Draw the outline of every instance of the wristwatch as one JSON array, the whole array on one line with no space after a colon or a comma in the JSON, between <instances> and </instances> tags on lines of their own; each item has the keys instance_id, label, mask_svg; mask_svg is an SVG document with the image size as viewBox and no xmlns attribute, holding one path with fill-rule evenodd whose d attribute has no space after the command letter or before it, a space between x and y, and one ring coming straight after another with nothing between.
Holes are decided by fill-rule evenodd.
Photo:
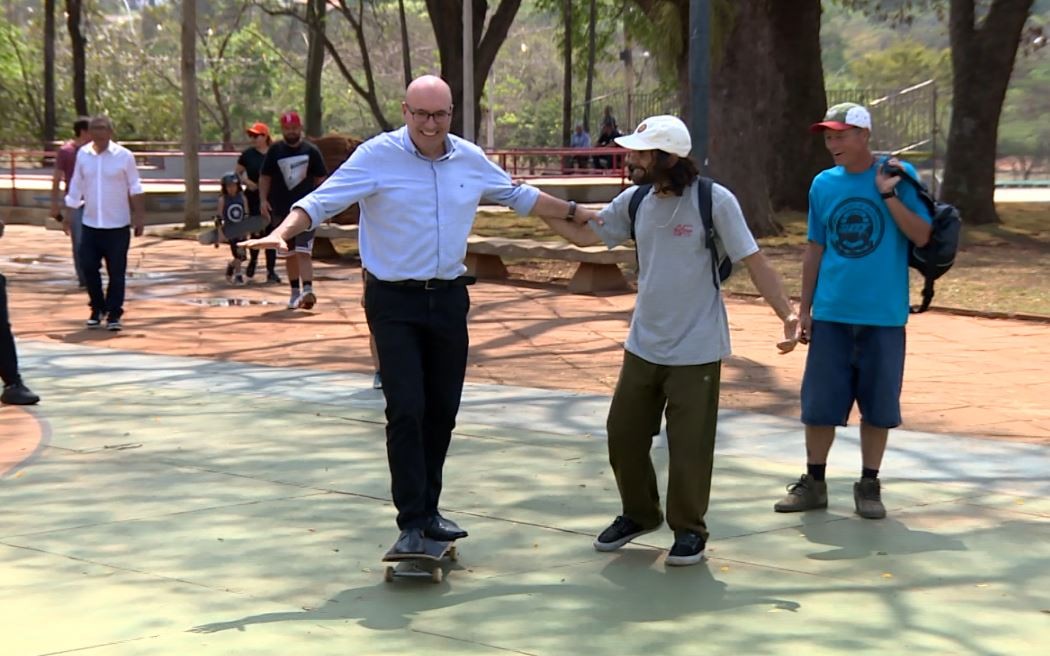
<instances>
[{"instance_id":1,"label":"wristwatch","mask_svg":"<svg viewBox=\"0 0 1050 656\"><path fill-rule=\"evenodd\" d=\"M569 207L566 216L564 217L566 221L573 221L575 216L577 205L578 204L574 201L569 200L568 203Z\"/></svg>"},{"instance_id":2,"label":"wristwatch","mask_svg":"<svg viewBox=\"0 0 1050 656\"><path fill-rule=\"evenodd\" d=\"M881 199L888 199L893 198L898 196L896 186L891 191L887 192L880 192Z\"/></svg>"}]
</instances>

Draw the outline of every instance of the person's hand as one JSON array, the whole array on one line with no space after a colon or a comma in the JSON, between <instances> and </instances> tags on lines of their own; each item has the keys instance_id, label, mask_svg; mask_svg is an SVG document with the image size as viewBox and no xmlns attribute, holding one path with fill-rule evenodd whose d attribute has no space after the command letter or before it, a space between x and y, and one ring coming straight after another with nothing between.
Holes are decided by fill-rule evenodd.
<instances>
[{"instance_id":1,"label":"person's hand","mask_svg":"<svg viewBox=\"0 0 1050 656\"><path fill-rule=\"evenodd\" d=\"M898 175L888 175L885 171L886 166L901 169L900 161L896 158L890 158L885 162L876 167L876 187L880 193L889 193L893 191L902 178Z\"/></svg>"},{"instance_id":2,"label":"person's hand","mask_svg":"<svg viewBox=\"0 0 1050 656\"><path fill-rule=\"evenodd\" d=\"M56 211L53 215L56 221L58 221L60 225L62 230L66 236L70 236L71 232L70 226L68 221L66 221L61 211Z\"/></svg>"},{"instance_id":3,"label":"person's hand","mask_svg":"<svg viewBox=\"0 0 1050 656\"><path fill-rule=\"evenodd\" d=\"M275 233L256 239L250 239L242 242L242 246L247 249L257 250L270 249L276 249L279 255L283 255L288 253L288 246L286 241Z\"/></svg>"},{"instance_id":4,"label":"person's hand","mask_svg":"<svg viewBox=\"0 0 1050 656\"><path fill-rule=\"evenodd\" d=\"M802 344L807 344L810 342L812 326L812 317L810 312L803 312L800 317L798 325L797 336L797 341Z\"/></svg>"},{"instance_id":5,"label":"person's hand","mask_svg":"<svg viewBox=\"0 0 1050 656\"><path fill-rule=\"evenodd\" d=\"M133 217L132 223L133 227L133 233L135 237L140 237L144 234L144 230L145 220L144 216L139 216L137 217Z\"/></svg>"},{"instance_id":6,"label":"person's hand","mask_svg":"<svg viewBox=\"0 0 1050 656\"><path fill-rule=\"evenodd\" d=\"M271 207L270 203L266 200L261 200L260 205L261 216L269 223L272 222L271 211Z\"/></svg>"},{"instance_id":7,"label":"person's hand","mask_svg":"<svg viewBox=\"0 0 1050 656\"><path fill-rule=\"evenodd\" d=\"M573 221L581 225L586 225L589 221L593 221L598 225L603 225L603 221L596 210L589 208L578 206L574 217Z\"/></svg>"},{"instance_id":8,"label":"person's hand","mask_svg":"<svg viewBox=\"0 0 1050 656\"><path fill-rule=\"evenodd\" d=\"M798 333L800 321L798 316L793 312L783 320L784 336L784 340L777 343L777 348L781 354L786 354L793 351L798 342Z\"/></svg>"}]
</instances>

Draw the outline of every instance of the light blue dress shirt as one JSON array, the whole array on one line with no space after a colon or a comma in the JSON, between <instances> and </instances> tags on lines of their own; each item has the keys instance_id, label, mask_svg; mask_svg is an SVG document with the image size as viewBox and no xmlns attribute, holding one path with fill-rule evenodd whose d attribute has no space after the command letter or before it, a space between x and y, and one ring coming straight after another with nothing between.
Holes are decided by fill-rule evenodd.
<instances>
[{"instance_id":1,"label":"light blue dress shirt","mask_svg":"<svg viewBox=\"0 0 1050 656\"><path fill-rule=\"evenodd\" d=\"M361 209L359 244L363 266L374 276L386 281L441 279L453 279L464 274L467 242L479 203L483 200L513 208L520 216L529 214L539 196L539 190L528 185L515 185L508 174L491 161L478 146L453 135L446 137L446 153L435 161L423 156L412 142L406 127L382 134L361 144L346 162L319 187L292 206L304 210L311 218L311 230L357 201Z\"/></svg>"}]
</instances>

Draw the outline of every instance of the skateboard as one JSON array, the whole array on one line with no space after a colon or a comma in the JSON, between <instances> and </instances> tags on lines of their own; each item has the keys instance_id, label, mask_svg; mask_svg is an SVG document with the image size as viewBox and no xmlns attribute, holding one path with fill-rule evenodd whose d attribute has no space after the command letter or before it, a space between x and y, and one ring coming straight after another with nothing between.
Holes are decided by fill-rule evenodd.
<instances>
[{"instance_id":1,"label":"skateboard","mask_svg":"<svg viewBox=\"0 0 1050 656\"><path fill-rule=\"evenodd\" d=\"M458 553L454 542L437 541L424 538L424 554L396 554L392 553L393 546L383 557L383 562L396 563L396 565L387 565L385 569L384 580L389 583L400 577L409 578L428 578L434 583L440 583L444 577L442 565L446 558L451 562L458 562Z\"/></svg>"},{"instance_id":2,"label":"skateboard","mask_svg":"<svg viewBox=\"0 0 1050 656\"><path fill-rule=\"evenodd\" d=\"M226 240L241 238L251 234L260 232L265 228L268 223L262 216L249 216L236 223L231 223L224 228ZM219 239L218 227L215 227L200 234L198 238L199 243L203 245L210 245L218 243Z\"/></svg>"}]
</instances>

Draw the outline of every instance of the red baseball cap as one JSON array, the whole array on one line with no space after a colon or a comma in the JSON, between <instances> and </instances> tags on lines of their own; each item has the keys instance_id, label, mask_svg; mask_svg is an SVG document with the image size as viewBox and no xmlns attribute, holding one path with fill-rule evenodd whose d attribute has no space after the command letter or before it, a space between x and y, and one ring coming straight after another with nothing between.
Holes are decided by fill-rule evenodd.
<instances>
[{"instance_id":1,"label":"red baseball cap","mask_svg":"<svg viewBox=\"0 0 1050 656\"><path fill-rule=\"evenodd\" d=\"M295 111L287 111L280 116L280 123L282 127L302 126L300 115Z\"/></svg>"},{"instance_id":2,"label":"red baseball cap","mask_svg":"<svg viewBox=\"0 0 1050 656\"><path fill-rule=\"evenodd\" d=\"M260 122L255 122L253 125L246 129L246 133L250 136L263 135L269 137L270 133L268 126L264 123Z\"/></svg>"}]
</instances>

